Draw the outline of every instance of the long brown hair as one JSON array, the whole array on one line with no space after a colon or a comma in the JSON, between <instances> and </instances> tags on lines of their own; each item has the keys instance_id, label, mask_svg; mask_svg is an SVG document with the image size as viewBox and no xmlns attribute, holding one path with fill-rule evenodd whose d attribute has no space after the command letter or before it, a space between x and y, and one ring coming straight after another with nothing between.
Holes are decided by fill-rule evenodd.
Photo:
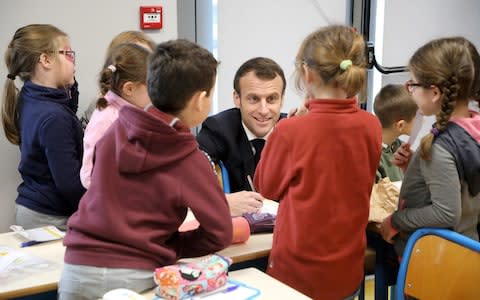
<instances>
[{"instance_id":1,"label":"long brown hair","mask_svg":"<svg viewBox=\"0 0 480 300\"><path fill-rule=\"evenodd\" d=\"M18 76L23 81L30 80L34 72L41 54L46 53L50 55L55 55L59 46L59 37L68 35L52 25L46 24L32 24L20 28L16 31L5 53L5 61L8 71L8 75L4 86L4 90L2 110L2 122L5 134L9 142L15 145L19 145L21 139L19 131L18 90L15 85L14 79Z\"/></svg>"},{"instance_id":2,"label":"long brown hair","mask_svg":"<svg viewBox=\"0 0 480 300\"><path fill-rule=\"evenodd\" d=\"M296 85L298 89L302 89L301 80L303 72L302 64L305 64L317 73L325 84L334 85L344 90L349 97L356 95L366 83L366 67L365 44L363 37L356 32L353 28L342 25L331 25L322 28L314 32L307 36L301 45L296 58ZM342 68L341 65L343 61L348 62L348 66Z\"/></svg>"},{"instance_id":3,"label":"long brown hair","mask_svg":"<svg viewBox=\"0 0 480 300\"><path fill-rule=\"evenodd\" d=\"M122 97L122 85L128 81L146 84L147 64L148 57L151 52L146 48L134 43L125 43L117 46L111 50L111 56L106 59L104 66L99 75L99 82L100 92L102 96L98 99L96 107L101 110L108 105L104 95L110 90Z\"/></svg>"},{"instance_id":4,"label":"long brown hair","mask_svg":"<svg viewBox=\"0 0 480 300\"><path fill-rule=\"evenodd\" d=\"M440 132L444 131L458 101L467 101L471 95L472 91L472 85L474 78L474 69L471 56L468 47L468 41L460 37L443 38L430 41L415 52L409 62L409 69L421 85L425 87L437 86L441 93L441 110L436 116L435 128ZM420 152L422 159L427 160L431 160L431 148L435 137L433 133L430 133L421 139Z\"/></svg>"}]
</instances>

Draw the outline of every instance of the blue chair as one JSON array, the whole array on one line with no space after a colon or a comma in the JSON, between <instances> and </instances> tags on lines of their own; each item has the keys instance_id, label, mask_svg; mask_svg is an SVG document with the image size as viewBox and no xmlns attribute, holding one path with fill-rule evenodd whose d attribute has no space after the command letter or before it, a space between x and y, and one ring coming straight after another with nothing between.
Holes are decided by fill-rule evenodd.
<instances>
[{"instance_id":1,"label":"blue chair","mask_svg":"<svg viewBox=\"0 0 480 300\"><path fill-rule=\"evenodd\" d=\"M400 266L396 287L396 299L401 300L408 296L423 300L436 299L480 299L480 243L456 232L450 230L438 228L422 228L415 231L408 240Z\"/></svg>"},{"instance_id":2,"label":"blue chair","mask_svg":"<svg viewBox=\"0 0 480 300\"><path fill-rule=\"evenodd\" d=\"M222 161L218 161L220 162L218 163L221 171L221 175L223 187L224 193L230 193L231 189L230 188L228 171Z\"/></svg>"}]
</instances>

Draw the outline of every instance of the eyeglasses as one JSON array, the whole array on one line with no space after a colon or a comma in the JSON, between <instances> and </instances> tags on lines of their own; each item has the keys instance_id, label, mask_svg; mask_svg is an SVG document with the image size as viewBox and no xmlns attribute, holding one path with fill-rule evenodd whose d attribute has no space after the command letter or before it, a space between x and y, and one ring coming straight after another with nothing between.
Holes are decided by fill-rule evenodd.
<instances>
[{"instance_id":1,"label":"eyeglasses","mask_svg":"<svg viewBox=\"0 0 480 300\"><path fill-rule=\"evenodd\" d=\"M417 83L412 80L409 80L405 82L405 86L406 90L410 93L414 93L413 92L415 88L416 87L426 87L423 84Z\"/></svg>"},{"instance_id":2,"label":"eyeglasses","mask_svg":"<svg viewBox=\"0 0 480 300\"><path fill-rule=\"evenodd\" d=\"M57 53L64 55L65 55L66 59L72 62L73 63L75 63L75 60L76 56L75 51L71 50L59 50Z\"/></svg>"}]
</instances>

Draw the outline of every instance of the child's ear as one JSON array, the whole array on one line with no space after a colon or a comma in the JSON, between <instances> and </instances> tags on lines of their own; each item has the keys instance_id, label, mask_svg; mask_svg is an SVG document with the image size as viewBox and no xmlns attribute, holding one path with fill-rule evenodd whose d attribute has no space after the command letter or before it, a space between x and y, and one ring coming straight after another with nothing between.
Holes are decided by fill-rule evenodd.
<instances>
[{"instance_id":1,"label":"child's ear","mask_svg":"<svg viewBox=\"0 0 480 300\"><path fill-rule=\"evenodd\" d=\"M195 111L202 111L204 107L205 103L208 99L207 92L203 91L199 91L194 94L191 100L192 107L193 107Z\"/></svg>"},{"instance_id":2,"label":"child's ear","mask_svg":"<svg viewBox=\"0 0 480 300\"><path fill-rule=\"evenodd\" d=\"M399 134L408 134L408 129L409 123L402 119L394 123L394 125L396 129Z\"/></svg>"},{"instance_id":3,"label":"child's ear","mask_svg":"<svg viewBox=\"0 0 480 300\"><path fill-rule=\"evenodd\" d=\"M131 96L133 93L135 89L135 84L133 83L134 82L128 81L123 84L121 89L123 98L127 98Z\"/></svg>"},{"instance_id":4,"label":"child's ear","mask_svg":"<svg viewBox=\"0 0 480 300\"><path fill-rule=\"evenodd\" d=\"M50 68L52 63L53 63L53 58L45 53L42 53L39 58L39 62L42 66L42 67L46 68Z\"/></svg>"},{"instance_id":5,"label":"child's ear","mask_svg":"<svg viewBox=\"0 0 480 300\"><path fill-rule=\"evenodd\" d=\"M439 103L441 100L441 96L442 94L440 90L437 86L433 85L432 84L431 88L433 96L432 101L434 104Z\"/></svg>"}]
</instances>

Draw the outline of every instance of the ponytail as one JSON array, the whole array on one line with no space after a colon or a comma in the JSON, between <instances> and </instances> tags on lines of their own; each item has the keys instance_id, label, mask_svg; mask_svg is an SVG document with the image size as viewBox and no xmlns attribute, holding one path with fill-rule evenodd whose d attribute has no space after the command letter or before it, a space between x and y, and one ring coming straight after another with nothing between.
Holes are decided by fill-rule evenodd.
<instances>
[{"instance_id":1,"label":"ponytail","mask_svg":"<svg viewBox=\"0 0 480 300\"><path fill-rule=\"evenodd\" d=\"M18 104L17 106L18 98L18 91L15 85L15 81L9 77L5 83L4 88L4 92L2 110L2 122L4 130L7 140L11 143L15 145L20 145L20 137L18 123L19 119Z\"/></svg>"}]
</instances>

